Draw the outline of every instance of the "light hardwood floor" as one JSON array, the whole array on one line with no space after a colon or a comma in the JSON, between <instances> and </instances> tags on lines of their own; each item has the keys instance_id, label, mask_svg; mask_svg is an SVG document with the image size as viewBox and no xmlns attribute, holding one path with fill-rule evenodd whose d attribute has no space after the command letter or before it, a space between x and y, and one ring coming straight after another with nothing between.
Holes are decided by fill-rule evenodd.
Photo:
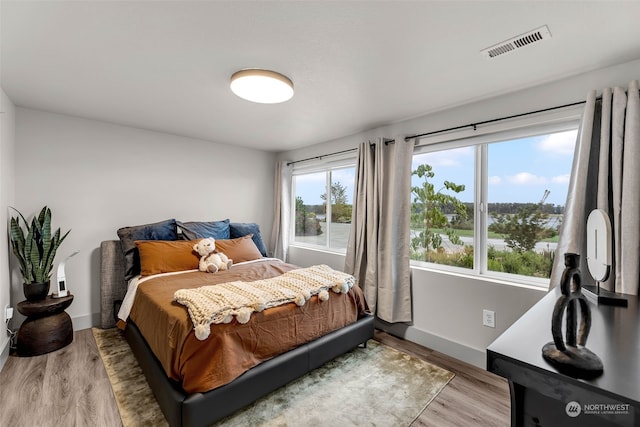
<instances>
[{"instance_id":1,"label":"light hardwood floor","mask_svg":"<svg viewBox=\"0 0 640 427\"><path fill-rule=\"evenodd\" d=\"M451 381L428 406L413 423L412 427L432 426L437 427L459 426L506 427L510 425L510 402L508 381L489 372L446 355L411 342L397 338L386 333L376 330L375 339L383 343L453 372L455 376Z\"/></svg>"},{"instance_id":2,"label":"light hardwood floor","mask_svg":"<svg viewBox=\"0 0 640 427\"><path fill-rule=\"evenodd\" d=\"M20 427L25 426L94 426L117 427L121 425L117 408L105 369L102 363L91 331L87 329L75 333L73 343L63 349L45 355L27 358L10 357L0 373L0 426ZM456 376L413 423L413 427L432 426L440 427L453 426L509 426L509 386L505 380L483 370L421 346L376 330L375 338L379 341L454 372Z\"/></svg>"},{"instance_id":3,"label":"light hardwood floor","mask_svg":"<svg viewBox=\"0 0 640 427\"><path fill-rule=\"evenodd\" d=\"M67 347L45 355L30 357L9 357L0 374L0 426L6 427L49 426L121 426L120 417L106 372L90 329L74 332L74 341Z\"/></svg>"}]
</instances>

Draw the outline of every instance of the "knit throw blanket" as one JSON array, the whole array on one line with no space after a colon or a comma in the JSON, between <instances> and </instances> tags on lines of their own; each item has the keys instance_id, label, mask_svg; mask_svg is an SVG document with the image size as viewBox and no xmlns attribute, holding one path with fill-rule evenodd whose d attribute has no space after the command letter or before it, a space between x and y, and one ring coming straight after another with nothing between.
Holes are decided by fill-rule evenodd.
<instances>
[{"instance_id":1,"label":"knit throw blanket","mask_svg":"<svg viewBox=\"0 0 640 427\"><path fill-rule=\"evenodd\" d=\"M328 290L338 293L347 293L355 283L355 278L348 274L334 270L325 265L318 265L310 267L292 270L277 277L250 282L237 281L191 289L184 289L174 292L174 300L187 307L190 316L194 326L196 338L200 340L205 340L209 337L211 324L228 323L235 317L238 322L242 324L248 322L252 313L291 302L295 302L298 306L302 306L314 295L318 295L319 301L326 301L329 297Z\"/></svg>"}]
</instances>

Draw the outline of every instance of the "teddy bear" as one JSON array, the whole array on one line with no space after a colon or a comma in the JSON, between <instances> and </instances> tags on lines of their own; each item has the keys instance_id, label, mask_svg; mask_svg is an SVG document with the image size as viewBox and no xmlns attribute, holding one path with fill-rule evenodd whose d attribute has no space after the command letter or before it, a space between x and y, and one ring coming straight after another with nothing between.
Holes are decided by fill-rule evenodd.
<instances>
[{"instance_id":1,"label":"teddy bear","mask_svg":"<svg viewBox=\"0 0 640 427\"><path fill-rule=\"evenodd\" d=\"M230 259L222 252L217 252L214 238L203 238L193 246L193 250L197 252L201 257L199 263L199 271L214 273L220 270L227 270L232 267L233 261Z\"/></svg>"}]
</instances>

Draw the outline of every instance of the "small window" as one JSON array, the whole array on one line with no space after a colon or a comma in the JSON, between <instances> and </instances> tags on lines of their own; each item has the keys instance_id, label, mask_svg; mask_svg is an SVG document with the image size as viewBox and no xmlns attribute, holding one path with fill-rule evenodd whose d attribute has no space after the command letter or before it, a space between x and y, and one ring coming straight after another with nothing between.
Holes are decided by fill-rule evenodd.
<instances>
[{"instance_id":1,"label":"small window","mask_svg":"<svg viewBox=\"0 0 640 427\"><path fill-rule=\"evenodd\" d=\"M413 260L460 267L469 269L474 267L473 249L474 245L474 184L475 164L473 147L463 147L415 155L412 162L411 231L410 256Z\"/></svg>"},{"instance_id":2,"label":"small window","mask_svg":"<svg viewBox=\"0 0 640 427\"><path fill-rule=\"evenodd\" d=\"M355 174L355 166L333 168L321 171L294 173L293 180L294 207L293 212L294 217L293 224L292 243L313 246L345 253L348 239L352 215Z\"/></svg>"}]
</instances>

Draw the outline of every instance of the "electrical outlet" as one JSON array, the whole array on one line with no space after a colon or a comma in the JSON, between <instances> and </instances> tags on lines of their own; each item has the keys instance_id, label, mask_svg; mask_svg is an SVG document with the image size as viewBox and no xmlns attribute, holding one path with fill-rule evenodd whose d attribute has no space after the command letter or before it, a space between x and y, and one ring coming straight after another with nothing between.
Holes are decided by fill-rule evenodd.
<instances>
[{"instance_id":1,"label":"electrical outlet","mask_svg":"<svg viewBox=\"0 0 640 427\"><path fill-rule=\"evenodd\" d=\"M9 305L7 304L5 307L5 322L12 319L13 315L13 308Z\"/></svg>"},{"instance_id":2,"label":"electrical outlet","mask_svg":"<svg viewBox=\"0 0 640 427\"><path fill-rule=\"evenodd\" d=\"M495 312L491 310L484 309L483 312L483 325L488 327L495 328Z\"/></svg>"}]
</instances>

